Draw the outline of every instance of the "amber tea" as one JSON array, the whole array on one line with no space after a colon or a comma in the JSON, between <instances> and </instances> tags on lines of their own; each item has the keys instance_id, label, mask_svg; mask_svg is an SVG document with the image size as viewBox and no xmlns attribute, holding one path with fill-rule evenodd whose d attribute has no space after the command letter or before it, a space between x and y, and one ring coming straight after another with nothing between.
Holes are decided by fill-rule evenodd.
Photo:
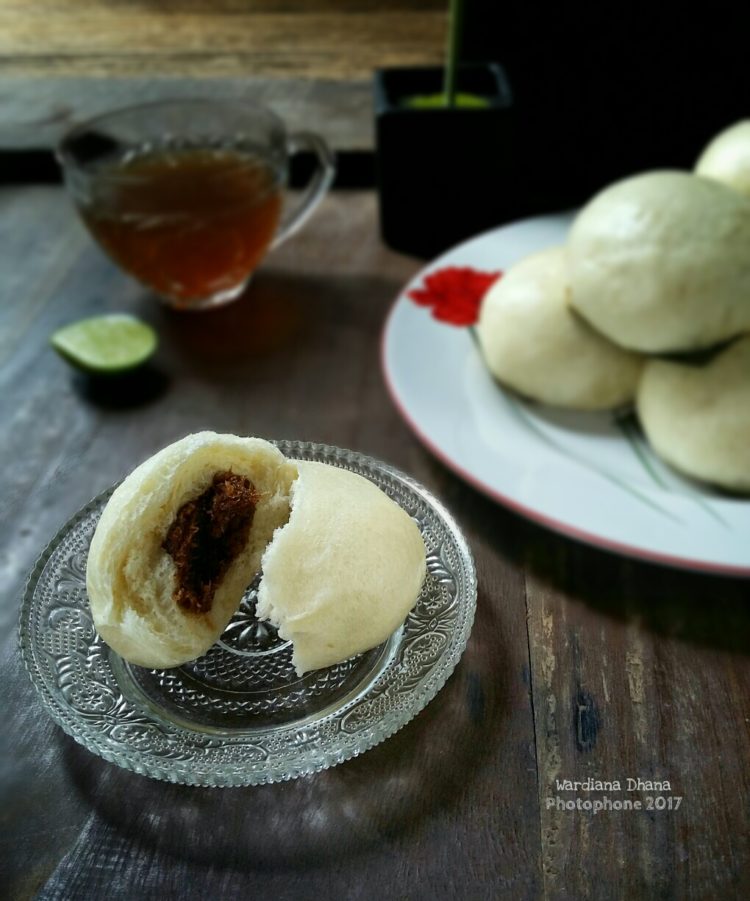
<instances>
[{"instance_id":1,"label":"amber tea","mask_svg":"<svg viewBox=\"0 0 750 901\"><path fill-rule=\"evenodd\" d=\"M333 182L336 167L333 155L320 135L307 131L287 133L284 122L271 111L248 101L225 101L190 98L145 103L105 113L70 129L55 148L67 187L90 231L117 265L152 290L164 303L186 310L210 309L238 297L267 251L291 237L307 222ZM289 203L284 191L291 157L299 152L311 152L317 161L308 183Z\"/></svg>"},{"instance_id":2,"label":"amber tea","mask_svg":"<svg viewBox=\"0 0 750 901\"><path fill-rule=\"evenodd\" d=\"M81 214L93 234L117 263L153 290L178 305L188 307L210 297L227 300L239 292L264 255L277 232L282 206L282 187L278 170L262 156L236 150L198 149L168 149L134 155L96 174L87 202L80 205Z\"/></svg>"}]
</instances>

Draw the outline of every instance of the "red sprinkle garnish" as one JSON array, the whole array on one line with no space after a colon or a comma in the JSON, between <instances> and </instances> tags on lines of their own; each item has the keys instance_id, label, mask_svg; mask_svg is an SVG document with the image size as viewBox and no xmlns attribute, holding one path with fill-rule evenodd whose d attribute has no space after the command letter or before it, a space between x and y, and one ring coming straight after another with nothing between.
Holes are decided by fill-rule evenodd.
<instances>
[{"instance_id":1,"label":"red sprinkle garnish","mask_svg":"<svg viewBox=\"0 0 750 901\"><path fill-rule=\"evenodd\" d=\"M467 267L447 267L431 273L425 277L423 286L408 292L409 298L419 305L432 308L432 316L437 320L457 326L470 326L477 322L482 299L491 285L502 275L502 271L492 272L483 272Z\"/></svg>"}]
</instances>

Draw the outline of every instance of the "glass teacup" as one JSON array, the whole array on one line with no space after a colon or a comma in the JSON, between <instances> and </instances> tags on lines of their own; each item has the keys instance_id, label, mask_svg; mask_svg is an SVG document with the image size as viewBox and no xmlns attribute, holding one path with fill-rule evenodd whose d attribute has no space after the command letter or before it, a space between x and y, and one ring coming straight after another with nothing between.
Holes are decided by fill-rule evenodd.
<instances>
[{"instance_id":1,"label":"glass teacup","mask_svg":"<svg viewBox=\"0 0 750 901\"><path fill-rule=\"evenodd\" d=\"M284 123L268 109L239 101L183 100L144 104L102 115L73 129L61 141L57 153L67 185L90 232L111 257L123 269L172 306L183 309L201 309L223 304L239 296L267 251L284 241L304 224L331 185L335 172L333 155L320 136L307 132L287 135ZM307 190L291 212L283 211L290 155L300 150L312 150L319 164Z\"/></svg>"}]
</instances>

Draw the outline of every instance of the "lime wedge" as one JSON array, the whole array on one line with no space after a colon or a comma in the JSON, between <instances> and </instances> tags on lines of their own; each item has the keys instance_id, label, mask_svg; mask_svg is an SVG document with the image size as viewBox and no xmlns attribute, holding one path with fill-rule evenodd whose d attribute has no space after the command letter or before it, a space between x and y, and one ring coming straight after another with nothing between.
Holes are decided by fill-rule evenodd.
<instances>
[{"instance_id":1,"label":"lime wedge","mask_svg":"<svg viewBox=\"0 0 750 901\"><path fill-rule=\"evenodd\" d=\"M85 319L63 327L52 335L50 341L54 349L67 361L76 367L91 373L114 374L130 370L144 363L156 351L157 337L153 328L135 317L125 314L110 314Z\"/></svg>"}]
</instances>

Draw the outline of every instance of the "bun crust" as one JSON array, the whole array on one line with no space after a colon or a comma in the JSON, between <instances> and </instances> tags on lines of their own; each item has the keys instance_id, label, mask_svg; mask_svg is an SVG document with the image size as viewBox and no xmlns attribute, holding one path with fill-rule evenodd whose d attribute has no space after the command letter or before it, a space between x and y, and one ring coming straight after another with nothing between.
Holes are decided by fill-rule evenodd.
<instances>
[{"instance_id":1,"label":"bun crust","mask_svg":"<svg viewBox=\"0 0 750 901\"><path fill-rule=\"evenodd\" d=\"M642 358L617 346L595 331L567 306L569 290L564 247L553 247L521 260L490 288L482 303L477 331L488 368L497 379L530 398L553 405L586 410L608 409L624 405L633 399L642 365Z\"/></svg>"},{"instance_id":2,"label":"bun crust","mask_svg":"<svg viewBox=\"0 0 750 901\"><path fill-rule=\"evenodd\" d=\"M569 236L568 253L572 306L606 337L624 347L645 352L685 351L706 348L750 329L750 201L724 185L686 172L650 172L614 184L597 195L576 217Z\"/></svg>"},{"instance_id":3,"label":"bun crust","mask_svg":"<svg viewBox=\"0 0 750 901\"><path fill-rule=\"evenodd\" d=\"M637 411L648 440L659 455L677 469L686 474L738 492L750 493L750 337L745 337L721 352L707 365L697 366L658 360L647 363L638 391Z\"/></svg>"},{"instance_id":4,"label":"bun crust","mask_svg":"<svg viewBox=\"0 0 750 901\"><path fill-rule=\"evenodd\" d=\"M695 170L696 174L711 178L724 184L750 198L750 119L738 122L719 133L706 147L696 164Z\"/></svg>"},{"instance_id":5,"label":"bun crust","mask_svg":"<svg viewBox=\"0 0 750 901\"><path fill-rule=\"evenodd\" d=\"M289 491L297 470L272 444L258 439L204 432L189 436L163 449L133 471L114 492L101 517L90 547L87 566L87 589L96 630L117 653L140 666L163 668L178 665L203 654L216 641L237 609L246 588L259 568L261 556L275 529L287 520L289 509ZM175 602L176 566L163 546L170 526L181 507L205 491L218 471L230 471L249 479L258 495L250 533L244 548L232 561L214 593L211 609L203 613L185 610Z\"/></svg>"},{"instance_id":6,"label":"bun crust","mask_svg":"<svg viewBox=\"0 0 750 901\"><path fill-rule=\"evenodd\" d=\"M292 489L291 515L288 524L279 531L263 557L263 576L258 595L258 617L270 619L282 637L294 643L293 663L299 673L328 666L382 643L402 624L418 596L426 572L425 549L419 529L407 513L367 479L342 469L312 462L298 462L299 476Z\"/></svg>"}]
</instances>

